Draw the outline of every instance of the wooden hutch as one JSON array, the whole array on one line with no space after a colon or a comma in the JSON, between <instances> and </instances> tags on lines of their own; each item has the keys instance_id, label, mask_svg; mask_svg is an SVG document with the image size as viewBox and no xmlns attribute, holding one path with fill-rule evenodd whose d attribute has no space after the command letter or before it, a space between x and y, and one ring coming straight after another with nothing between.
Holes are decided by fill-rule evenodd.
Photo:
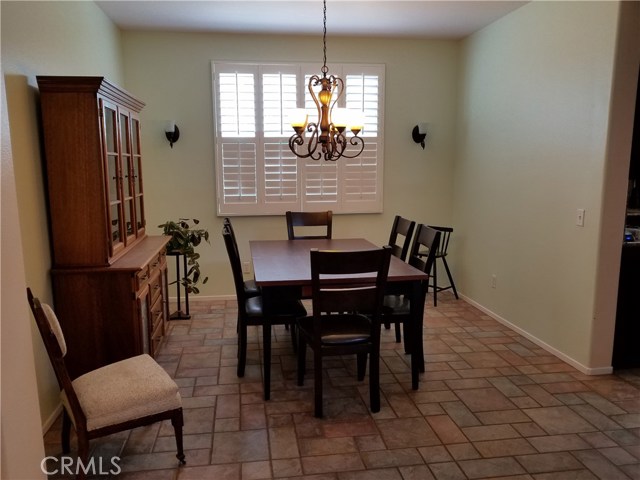
<instances>
[{"instance_id":1,"label":"wooden hutch","mask_svg":"<svg viewBox=\"0 0 640 480\"><path fill-rule=\"evenodd\" d=\"M44 145L52 259L52 275L54 304L68 345L67 366L73 378L98 367L142 353L155 354L165 332L168 309L166 247L169 237L146 235L139 113L145 104L102 77L64 77L38 76Z\"/></svg>"}]
</instances>

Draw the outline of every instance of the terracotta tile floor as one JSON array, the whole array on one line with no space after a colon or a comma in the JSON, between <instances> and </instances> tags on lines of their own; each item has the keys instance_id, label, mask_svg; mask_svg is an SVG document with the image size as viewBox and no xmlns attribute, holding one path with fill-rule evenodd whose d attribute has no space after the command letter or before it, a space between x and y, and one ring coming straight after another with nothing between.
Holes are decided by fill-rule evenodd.
<instances>
[{"instance_id":1,"label":"terracotta tile floor","mask_svg":"<svg viewBox=\"0 0 640 480\"><path fill-rule=\"evenodd\" d=\"M424 337L426 368L418 391L411 391L408 361L401 344L395 344L393 330L383 332L381 376L382 408L376 415L368 412L368 386L355 380L355 362L350 358L332 358L325 362L325 420L313 418L312 370L308 371L304 388L295 385L295 361L288 331L275 326L272 363L272 400L262 400L260 330L251 327L246 377L236 378L235 301L191 301L192 320L170 321L169 336L157 359L180 385L185 409L185 446L188 465L178 468L171 425L157 424L92 442L93 457L120 457L121 479L186 480L190 479L249 480L280 478L305 478L317 480L427 480L488 479L589 480L640 479L640 369L606 376L586 376L463 301L443 293L437 308L427 306ZM47 455L60 455L59 421L45 437Z\"/></svg>"}]
</instances>

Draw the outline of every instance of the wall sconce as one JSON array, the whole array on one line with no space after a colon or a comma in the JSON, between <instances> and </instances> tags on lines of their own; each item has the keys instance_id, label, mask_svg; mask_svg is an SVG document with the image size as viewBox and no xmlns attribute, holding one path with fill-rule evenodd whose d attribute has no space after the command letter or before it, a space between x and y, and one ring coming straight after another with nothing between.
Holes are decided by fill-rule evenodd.
<instances>
[{"instance_id":1,"label":"wall sconce","mask_svg":"<svg viewBox=\"0 0 640 480\"><path fill-rule=\"evenodd\" d=\"M178 141L180 134L179 128L175 123L175 121L169 121L165 128L165 134L167 139L170 143L171 149L174 143Z\"/></svg>"},{"instance_id":2,"label":"wall sconce","mask_svg":"<svg viewBox=\"0 0 640 480\"><path fill-rule=\"evenodd\" d=\"M412 133L412 138L416 143L420 143L423 149L425 148L425 142L427 131L426 130L427 123L420 123L414 127Z\"/></svg>"}]
</instances>

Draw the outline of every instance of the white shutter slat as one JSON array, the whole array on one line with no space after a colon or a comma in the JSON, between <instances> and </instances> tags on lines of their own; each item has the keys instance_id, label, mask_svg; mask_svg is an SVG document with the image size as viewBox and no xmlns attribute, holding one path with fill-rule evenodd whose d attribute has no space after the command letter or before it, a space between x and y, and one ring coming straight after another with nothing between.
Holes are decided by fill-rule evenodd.
<instances>
[{"instance_id":1,"label":"white shutter slat","mask_svg":"<svg viewBox=\"0 0 640 480\"><path fill-rule=\"evenodd\" d=\"M336 162L315 161L296 157L288 148L288 139L293 132L289 124L288 110L304 105L310 115L309 122L316 122L317 112L307 88L309 76L318 74L317 65L307 64L290 65L212 62L214 94L216 145L216 173L218 208L218 215L276 215L290 209L308 210L331 209L336 213L365 213L382 211L383 141L381 135L383 120L384 65L329 65L329 72L340 77L345 81L345 90L338 107L360 110L363 114L365 123L361 135L365 141L365 151L355 159L342 158Z\"/></svg>"}]
</instances>

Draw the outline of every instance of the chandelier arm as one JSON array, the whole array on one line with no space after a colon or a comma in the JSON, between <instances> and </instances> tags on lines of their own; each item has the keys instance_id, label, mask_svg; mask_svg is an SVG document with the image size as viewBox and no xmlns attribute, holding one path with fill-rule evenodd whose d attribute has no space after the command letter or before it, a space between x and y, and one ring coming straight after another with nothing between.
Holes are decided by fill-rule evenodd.
<instances>
[{"instance_id":1,"label":"chandelier arm","mask_svg":"<svg viewBox=\"0 0 640 480\"><path fill-rule=\"evenodd\" d=\"M359 144L359 147L357 151L351 155L344 153L343 152L341 156L352 159L357 157L363 152L365 144L364 145L364 141L361 137L355 136L350 138L349 143L349 144L357 147Z\"/></svg>"},{"instance_id":2,"label":"chandelier arm","mask_svg":"<svg viewBox=\"0 0 640 480\"><path fill-rule=\"evenodd\" d=\"M322 158L326 161L335 161L342 157L355 158L364 150L364 141L356 134L360 131L351 129L355 135L347 144L347 138L344 133L345 125L336 126L332 119L333 110L344 93L344 80L334 75L328 75L326 37L326 0L323 0L323 65L321 69L322 76L314 75L309 78L308 89L316 107L318 116L317 123L309 123L306 127L307 132L312 135L307 136L306 153L299 153L299 147L305 146L304 127L294 127L296 133L289 138L289 148L298 158L311 158L316 161ZM348 144L359 147L357 153L350 155L345 155ZM316 93L313 89L320 86L320 90Z\"/></svg>"}]
</instances>

